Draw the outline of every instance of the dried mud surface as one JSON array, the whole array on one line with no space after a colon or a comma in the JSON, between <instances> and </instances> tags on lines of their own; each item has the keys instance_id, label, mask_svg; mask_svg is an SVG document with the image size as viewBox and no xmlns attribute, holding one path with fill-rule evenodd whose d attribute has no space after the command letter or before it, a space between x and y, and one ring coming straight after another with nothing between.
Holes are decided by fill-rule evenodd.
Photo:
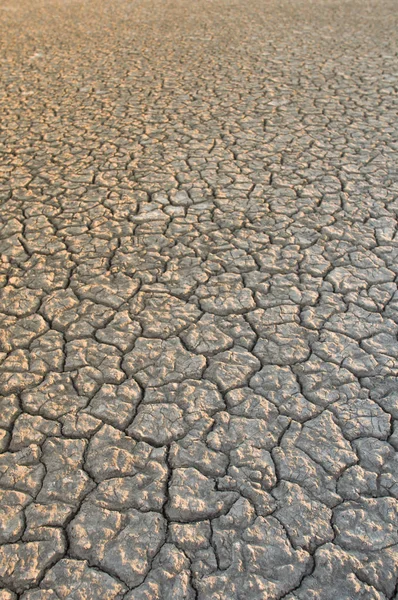
<instances>
[{"instance_id":1,"label":"dried mud surface","mask_svg":"<svg viewBox=\"0 0 398 600\"><path fill-rule=\"evenodd\" d=\"M0 600L382 600L398 598L398 355L397 6L392 0L197 0L4 0L0 7L1 40L0 325Z\"/></svg>"}]
</instances>

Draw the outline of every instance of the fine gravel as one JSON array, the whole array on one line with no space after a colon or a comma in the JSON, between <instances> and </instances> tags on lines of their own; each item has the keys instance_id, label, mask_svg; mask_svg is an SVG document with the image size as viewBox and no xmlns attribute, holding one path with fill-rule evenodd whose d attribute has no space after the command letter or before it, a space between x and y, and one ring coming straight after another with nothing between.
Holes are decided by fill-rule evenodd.
<instances>
[{"instance_id":1,"label":"fine gravel","mask_svg":"<svg viewBox=\"0 0 398 600\"><path fill-rule=\"evenodd\" d=\"M0 7L0 251L0 600L398 600L398 203L397 0L2 0Z\"/></svg>"}]
</instances>

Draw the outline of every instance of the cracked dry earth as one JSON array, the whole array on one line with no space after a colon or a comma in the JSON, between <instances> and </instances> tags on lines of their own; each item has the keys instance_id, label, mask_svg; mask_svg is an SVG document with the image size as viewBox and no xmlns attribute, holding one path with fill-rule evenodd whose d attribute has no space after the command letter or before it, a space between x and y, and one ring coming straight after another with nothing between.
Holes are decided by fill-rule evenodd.
<instances>
[{"instance_id":1,"label":"cracked dry earth","mask_svg":"<svg viewBox=\"0 0 398 600\"><path fill-rule=\"evenodd\" d=\"M0 10L2 37L1 133L0 418L0 600L379 600L398 599L398 347L397 120L396 1L360 0L197 0L3 0Z\"/></svg>"}]
</instances>

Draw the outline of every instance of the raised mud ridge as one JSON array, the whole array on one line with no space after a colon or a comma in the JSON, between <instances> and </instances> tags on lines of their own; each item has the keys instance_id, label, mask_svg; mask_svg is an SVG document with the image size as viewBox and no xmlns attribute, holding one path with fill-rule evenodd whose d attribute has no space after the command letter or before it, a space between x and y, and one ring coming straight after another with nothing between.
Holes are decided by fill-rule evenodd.
<instances>
[{"instance_id":1,"label":"raised mud ridge","mask_svg":"<svg viewBox=\"0 0 398 600\"><path fill-rule=\"evenodd\" d=\"M1 41L0 374L0 600L398 600L398 342L397 7L393 0L2 0L0 8Z\"/></svg>"}]
</instances>

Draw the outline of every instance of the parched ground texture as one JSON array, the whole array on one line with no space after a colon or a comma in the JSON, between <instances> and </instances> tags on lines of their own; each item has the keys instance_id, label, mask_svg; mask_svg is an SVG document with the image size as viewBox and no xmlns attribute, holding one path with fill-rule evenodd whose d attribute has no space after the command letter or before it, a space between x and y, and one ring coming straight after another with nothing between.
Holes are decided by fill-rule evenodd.
<instances>
[{"instance_id":1,"label":"parched ground texture","mask_svg":"<svg viewBox=\"0 0 398 600\"><path fill-rule=\"evenodd\" d=\"M0 282L0 600L382 600L398 598L398 303L397 52L398 8L394 0L5 0L1 4L1 168L0 243L2 255Z\"/></svg>"}]
</instances>

